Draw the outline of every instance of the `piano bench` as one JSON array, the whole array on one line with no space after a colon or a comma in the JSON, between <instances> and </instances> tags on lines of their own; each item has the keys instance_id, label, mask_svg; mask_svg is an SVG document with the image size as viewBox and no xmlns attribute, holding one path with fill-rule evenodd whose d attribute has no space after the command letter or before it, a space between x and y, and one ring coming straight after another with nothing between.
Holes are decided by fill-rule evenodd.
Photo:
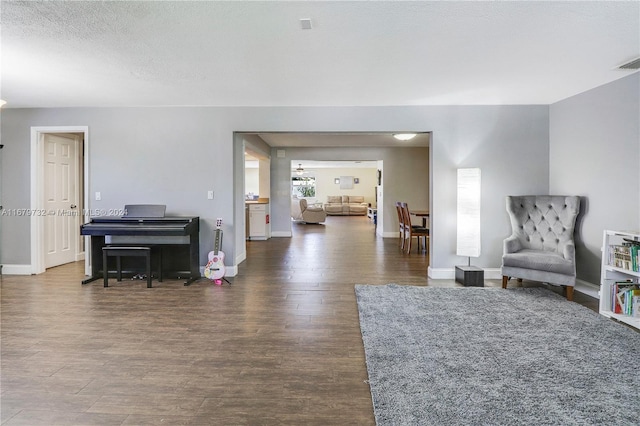
<instances>
[{"instance_id":1,"label":"piano bench","mask_svg":"<svg viewBox=\"0 0 640 426\"><path fill-rule=\"evenodd\" d=\"M122 281L122 272L121 257L146 257L146 266L147 288L152 288L151 260L152 250L152 246L102 246L103 254L103 267L104 287L108 287L108 257L116 257L116 265L117 281ZM158 281L162 282L162 255L159 251L158 258Z\"/></svg>"}]
</instances>

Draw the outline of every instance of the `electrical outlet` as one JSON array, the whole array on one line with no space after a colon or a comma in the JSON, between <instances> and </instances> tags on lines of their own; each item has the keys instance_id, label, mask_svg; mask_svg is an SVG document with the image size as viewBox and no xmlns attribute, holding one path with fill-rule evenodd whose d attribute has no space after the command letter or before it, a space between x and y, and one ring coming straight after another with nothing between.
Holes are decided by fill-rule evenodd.
<instances>
[{"instance_id":1,"label":"electrical outlet","mask_svg":"<svg viewBox=\"0 0 640 426\"><path fill-rule=\"evenodd\" d=\"M95 195L95 199L96 201L100 201L101 199L101 194L100 192L96 192Z\"/></svg>"},{"instance_id":2,"label":"electrical outlet","mask_svg":"<svg viewBox=\"0 0 640 426\"><path fill-rule=\"evenodd\" d=\"M214 191L210 190L211 191L208 191L207 197L209 200L213 200L214 196Z\"/></svg>"}]
</instances>

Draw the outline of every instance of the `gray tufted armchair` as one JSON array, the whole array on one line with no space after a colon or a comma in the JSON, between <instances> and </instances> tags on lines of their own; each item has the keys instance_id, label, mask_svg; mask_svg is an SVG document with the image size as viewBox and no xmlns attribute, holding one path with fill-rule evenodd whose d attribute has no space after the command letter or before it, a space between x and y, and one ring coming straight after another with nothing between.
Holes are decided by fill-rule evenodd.
<instances>
[{"instance_id":1,"label":"gray tufted armchair","mask_svg":"<svg viewBox=\"0 0 640 426\"><path fill-rule=\"evenodd\" d=\"M506 288L509 277L529 280L564 286L567 299L572 301L576 275L575 248L573 236L576 219L579 211L580 199L576 196L507 196L506 205L511 220L512 235L503 241L502 276L502 287Z\"/></svg>"}]
</instances>

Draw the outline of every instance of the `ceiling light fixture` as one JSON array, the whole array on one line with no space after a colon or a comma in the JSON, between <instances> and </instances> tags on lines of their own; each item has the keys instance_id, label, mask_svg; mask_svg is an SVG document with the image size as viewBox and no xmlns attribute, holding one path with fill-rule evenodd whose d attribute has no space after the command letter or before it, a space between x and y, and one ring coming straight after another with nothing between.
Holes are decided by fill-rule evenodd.
<instances>
[{"instance_id":1,"label":"ceiling light fixture","mask_svg":"<svg viewBox=\"0 0 640 426\"><path fill-rule=\"evenodd\" d=\"M302 175L304 174L304 170L301 165L300 163L299 166L296 170L296 174L298 175Z\"/></svg>"},{"instance_id":2,"label":"ceiling light fixture","mask_svg":"<svg viewBox=\"0 0 640 426\"><path fill-rule=\"evenodd\" d=\"M403 141L407 141L413 139L413 138L418 135L415 133L401 133L397 134L394 134L393 137L399 140Z\"/></svg>"}]
</instances>

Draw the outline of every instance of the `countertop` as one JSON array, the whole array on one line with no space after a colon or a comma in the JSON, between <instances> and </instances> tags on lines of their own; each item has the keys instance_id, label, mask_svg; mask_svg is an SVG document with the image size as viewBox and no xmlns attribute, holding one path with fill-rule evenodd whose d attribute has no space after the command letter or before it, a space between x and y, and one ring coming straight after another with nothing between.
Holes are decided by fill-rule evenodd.
<instances>
[{"instance_id":1,"label":"countertop","mask_svg":"<svg viewBox=\"0 0 640 426\"><path fill-rule=\"evenodd\" d=\"M269 204L269 198L260 198L257 200L247 200L246 199L245 204Z\"/></svg>"}]
</instances>

